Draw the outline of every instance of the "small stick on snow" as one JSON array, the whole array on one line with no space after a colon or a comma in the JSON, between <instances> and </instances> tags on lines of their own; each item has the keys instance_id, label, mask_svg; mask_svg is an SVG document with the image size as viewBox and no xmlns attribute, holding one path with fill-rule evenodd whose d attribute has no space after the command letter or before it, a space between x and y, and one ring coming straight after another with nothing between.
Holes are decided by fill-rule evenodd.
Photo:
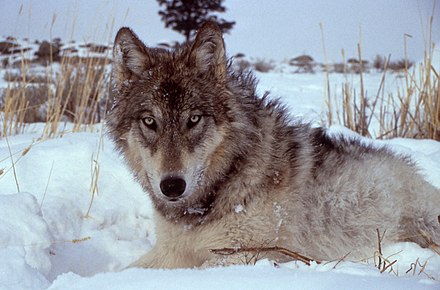
<instances>
[{"instance_id":1,"label":"small stick on snow","mask_svg":"<svg viewBox=\"0 0 440 290\"><path fill-rule=\"evenodd\" d=\"M259 253L264 252L277 252L283 254L292 258L300 261L310 266L310 262L313 261L317 262L319 264L321 262L305 256L298 253L282 247L275 246L273 247L245 247L231 248L211 249L210 251L215 254L224 255L232 255L237 253L250 252L255 252Z\"/></svg>"}]
</instances>

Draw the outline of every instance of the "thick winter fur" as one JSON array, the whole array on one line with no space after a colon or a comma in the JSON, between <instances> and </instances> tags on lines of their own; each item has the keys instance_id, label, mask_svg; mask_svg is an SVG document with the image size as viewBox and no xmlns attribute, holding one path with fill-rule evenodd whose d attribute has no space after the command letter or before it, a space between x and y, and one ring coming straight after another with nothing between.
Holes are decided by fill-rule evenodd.
<instances>
[{"instance_id":1,"label":"thick winter fur","mask_svg":"<svg viewBox=\"0 0 440 290\"><path fill-rule=\"evenodd\" d=\"M349 253L348 259L361 259L371 257L377 249L377 229L382 233L386 231L383 244L399 241L413 241L424 247L440 242L440 191L425 181L409 158L393 155L387 150L364 145L360 141L328 136L324 130L291 120L281 104L256 96L256 81L250 73L232 71L226 58L222 35L214 24L208 23L200 29L195 41L172 52L146 47L129 28L122 28L116 36L112 79L115 103L109 117L109 132L137 180L152 199L155 209L157 240L156 246L132 266L166 268L193 267L237 263L240 257L224 257L211 253L211 249L246 246L281 246L319 260L338 259ZM280 257L266 255L269 259Z\"/></svg>"}]
</instances>

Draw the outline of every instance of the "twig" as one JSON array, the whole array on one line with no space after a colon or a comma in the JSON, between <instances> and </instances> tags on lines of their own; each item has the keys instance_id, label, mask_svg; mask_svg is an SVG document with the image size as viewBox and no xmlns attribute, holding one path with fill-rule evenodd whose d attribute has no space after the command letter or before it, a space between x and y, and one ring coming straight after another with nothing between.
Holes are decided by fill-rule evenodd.
<instances>
[{"instance_id":1,"label":"twig","mask_svg":"<svg viewBox=\"0 0 440 290\"><path fill-rule=\"evenodd\" d=\"M49 175L45 189L40 205L40 210L41 210L43 203L44 202L47 191L51 177L53 169L54 163L54 162L53 160L51 167L49 174Z\"/></svg>"},{"instance_id":2,"label":"twig","mask_svg":"<svg viewBox=\"0 0 440 290\"><path fill-rule=\"evenodd\" d=\"M348 252L348 253L343 256L343 257L339 259L337 263L333 266L333 269L335 269L338 265L340 263L348 257L351 253L352 252Z\"/></svg>"},{"instance_id":3,"label":"twig","mask_svg":"<svg viewBox=\"0 0 440 290\"><path fill-rule=\"evenodd\" d=\"M385 261L384 263L383 267L384 266L380 272L381 273L382 273L388 269L390 267L398 261L396 260L394 260L394 261L387 265L386 265Z\"/></svg>"},{"instance_id":4,"label":"twig","mask_svg":"<svg viewBox=\"0 0 440 290\"><path fill-rule=\"evenodd\" d=\"M305 256L298 253L282 247L276 246L272 247L245 247L231 248L211 249L210 251L215 254L224 255L232 255L237 253L252 252L260 253L263 252L277 252L293 258L294 260L298 260L310 266L310 262L314 261L319 264L321 262Z\"/></svg>"},{"instance_id":5,"label":"twig","mask_svg":"<svg viewBox=\"0 0 440 290\"><path fill-rule=\"evenodd\" d=\"M376 229L377 234L378 238L378 250L377 255L378 259L378 263L376 266L380 271L380 273L382 273L386 271L390 266L392 271L392 265L393 265L398 261L396 260L390 262L389 257L387 258L383 257L382 249L381 244L386 231L383 232L382 237L380 234L379 229ZM383 263L382 261L383 258Z\"/></svg>"},{"instance_id":6,"label":"twig","mask_svg":"<svg viewBox=\"0 0 440 290\"><path fill-rule=\"evenodd\" d=\"M380 270L381 263L382 265L381 259L382 255L381 242L382 241L381 238L379 231L379 229L376 229L377 234L378 238L378 251L379 255L378 256L378 267ZM382 238L384 236L383 234ZM385 232L384 233L385 235Z\"/></svg>"},{"instance_id":7,"label":"twig","mask_svg":"<svg viewBox=\"0 0 440 290\"><path fill-rule=\"evenodd\" d=\"M20 190L17 176L16 171L15 165L12 154L10 146L7 135L5 135L5 138L9 152L10 157L12 165L14 175L15 183L16 181L17 192L20 193Z\"/></svg>"}]
</instances>

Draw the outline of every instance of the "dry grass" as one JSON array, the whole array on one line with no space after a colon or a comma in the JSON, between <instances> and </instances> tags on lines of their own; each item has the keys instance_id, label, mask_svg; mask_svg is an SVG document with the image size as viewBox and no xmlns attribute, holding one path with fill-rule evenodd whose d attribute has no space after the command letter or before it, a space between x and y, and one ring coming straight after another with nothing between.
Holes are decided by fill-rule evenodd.
<instances>
[{"instance_id":1,"label":"dry grass","mask_svg":"<svg viewBox=\"0 0 440 290\"><path fill-rule=\"evenodd\" d=\"M362 67L360 65L358 73L360 84L357 90L348 79L347 67L345 65L343 73L345 78L345 81L341 89L341 95L335 94L332 100L331 94L330 83L328 73L327 76L327 108L328 106L327 121L328 125L332 125L335 121L343 125L353 131L357 132L363 136L372 137L375 135L370 128L378 101L383 92L386 71L383 73L381 82L380 82L378 91L375 97L371 99L367 97L367 93L364 88L364 75ZM362 51L360 43L358 47L359 60L362 61ZM333 106L335 106L335 114L333 114ZM344 51L342 51L342 56L344 59Z\"/></svg>"},{"instance_id":2,"label":"dry grass","mask_svg":"<svg viewBox=\"0 0 440 290\"><path fill-rule=\"evenodd\" d=\"M28 84L43 84L47 83L47 77L42 75L31 74L29 73L25 74L12 71L7 71L4 75L4 79L9 82L13 82L16 83L20 82L24 82Z\"/></svg>"},{"instance_id":3,"label":"dry grass","mask_svg":"<svg viewBox=\"0 0 440 290\"><path fill-rule=\"evenodd\" d=\"M426 261L422 264L419 259L418 257L415 262L411 263L409 269L404 273L408 274L412 273L413 276L417 275L421 275L423 274L428 278L432 280L436 280L434 277L426 272L425 271L426 266L428 263L428 261Z\"/></svg>"},{"instance_id":4,"label":"dry grass","mask_svg":"<svg viewBox=\"0 0 440 290\"><path fill-rule=\"evenodd\" d=\"M20 192L19 180L18 179L16 169L16 164L30 151L32 147L35 143L33 143L21 151L12 153L8 138L8 136L5 136L5 138L8 150L9 156L3 159L0 159L0 163L4 161L9 159L10 161L10 166L6 168L0 168L0 181L8 172L12 170L16 187L18 193L19 192ZM18 153L19 154L21 155L17 157Z\"/></svg>"},{"instance_id":5,"label":"dry grass","mask_svg":"<svg viewBox=\"0 0 440 290\"><path fill-rule=\"evenodd\" d=\"M393 272L393 265L398 261L396 260L390 261L389 257L385 257L382 252L382 241L385 235L385 231L381 236L379 230L380 229L376 229L378 241L378 249L374 254L374 259L375 267L378 268L381 273L386 272L384 271Z\"/></svg>"},{"instance_id":6,"label":"dry grass","mask_svg":"<svg viewBox=\"0 0 440 290\"><path fill-rule=\"evenodd\" d=\"M60 53L59 39L52 39L52 30L58 16L54 13L49 30L50 41L46 45L49 50L44 53L44 58L40 55L38 59L29 60L23 48L18 62L6 63L8 71L3 75L7 82L7 88L0 92L0 123L2 127L0 133L0 140L3 136L18 134L23 131L27 123L38 122L45 122L42 138L57 136L60 132L61 124L68 121L73 123L73 132L81 131L93 128L94 124L101 122L109 92L109 76L107 68L110 61L109 55L110 51L106 46L88 45L90 55L99 51L103 57L88 56L84 57L64 55ZM46 67L45 73L33 74L32 69L37 63ZM114 25L114 18L107 26L109 39L113 36L112 30ZM23 10L21 6L18 16L22 14ZM73 23L72 34L75 29L75 23Z\"/></svg>"},{"instance_id":7,"label":"dry grass","mask_svg":"<svg viewBox=\"0 0 440 290\"><path fill-rule=\"evenodd\" d=\"M404 79L404 86L395 93L384 94L384 83L389 71L390 58L384 62L383 75L376 94L372 97L368 97L363 85L363 71L359 71L360 86L355 89L347 79L340 94L336 93L332 98L329 80L327 75L327 92L326 96L328 110L326 124L331 125L336 122L364 136L382 139L398 137L432 139L440 141L440 104L439 73L433 65L433 54L435 47L431 40L433 17L431 16L429 23L428 43L425 49L423 61L416 66L407 61L400 61L399 67L403 67L401 73ZM379 123L379 130L373 132L372 123L373 119ZM362 60L361 42L358 46L359 60Z\"/></svg>"},{"instance_id":8,"label":"dry grass","mask_svg":"<svg viewBox=\"0 0 440 290\"><path fill-rule=\"evenodd\" d=\"M55 89L53 93L50 97L51 102L48 102L48 107L44 135L49 137L56 135L61 121L65 117L74 124L73 132L77 132L90 127L101 121L102 111L101 105L106 102L108 95L108 89L109 81L105 69L109 61L108 58L103 59L89 58L81 59L77 62L73 62L73 58L63 58L60 68L60 73L57 75Z\"/></svg>"},{"instance_id":9,"label":"dry grass","mask_svg":"<svg viewBox=\"0 0 440 290\"><path fill-rule=\"evenodd\" d=\"M13 158L13 154L12 154L9 142L7 137L6 136L6 141L8 149L9 155L11 161L14 177L14 179L16 184L17 192L20 193L20 189L18 180L16 172L15 163Z\"/></svg>"},{"instance_id":10,"label":"dry grass","mask_svg":"<svg viewBox=\"0 0 440 290\"><path fill-rule=\"evenodd\" d=\"M89 205L86 214L85 213L85 218L90 218L90 214L91 210L94 200L95 196L99 194L99 182L98 184L100 173L100 166L99 159L100 153L103 147L104 127L104 122L101 122L101 126L100 135L99 141L97 145L97 151L96 155L92 154L91 161L91 179L90 186L89 190L91 195Z\"/></svg>"},{"instance_id":11,"label":"dry grass","mask_svg":"<svg viewBox=\"0 0 440 290\"><path fill-rule=\"evenodd\" d=\"M99 123L102 119L109 90L109 76L106 70L110 58L79 58L63 57L59 66L59 70L56 74L52 70L53 63L47 68L45 76L33 76L29 73L30 69L29 61L23 58L20 73L12 73L6 74L8 87L2 92L0 111L3 112L2 128L0 136L12 135L22 133L26 123L39 122L45 122L43 137L52 137L58 134L62 122L69 121L73 123L73 131L76 132L92 128L94 124Z\"/></svg>"}]
</instances>

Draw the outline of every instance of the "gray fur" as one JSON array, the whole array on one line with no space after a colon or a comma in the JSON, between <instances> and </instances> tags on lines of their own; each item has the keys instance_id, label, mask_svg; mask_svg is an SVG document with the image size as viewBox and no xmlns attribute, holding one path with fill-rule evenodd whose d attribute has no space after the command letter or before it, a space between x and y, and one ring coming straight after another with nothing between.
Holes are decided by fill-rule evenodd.
<instances>
[{"instance_id":1,"label":"gray fur","mask_svg":"<svg viewBox=\"0 0 440 290\"><path fill-rule=\"evenodd\" d=\"M440 191L425 181L409 158L391 154L388 150L365 146L357 140L340 137L329 137L322 128L312 128L308 125L292 120L279 102L255 96L256 81L250 73L232 71L226 58L222 36L215 24L207 23L200 30L194 42L172 51L159 50L146 47L129 28L122 28L116 36L112 79L115 103L108 120L109 133L124 156L135 177L152 199L155 209L157 243L152 250L135 262L132 266L163 268L196 267L240 262L239 257L221 257L212 253L211 249L244 246L281 246L319 260L338 259L349 253L348 260L370 258L377 249L376 229L386 232L383 243L402 241L413 241L425 247L440 243ZM168 177L185 179L185 191L179 197L167 197L161 191L161 182ZM267 258L281 258L268 254Z\"/></svg>"}]
</instances>

